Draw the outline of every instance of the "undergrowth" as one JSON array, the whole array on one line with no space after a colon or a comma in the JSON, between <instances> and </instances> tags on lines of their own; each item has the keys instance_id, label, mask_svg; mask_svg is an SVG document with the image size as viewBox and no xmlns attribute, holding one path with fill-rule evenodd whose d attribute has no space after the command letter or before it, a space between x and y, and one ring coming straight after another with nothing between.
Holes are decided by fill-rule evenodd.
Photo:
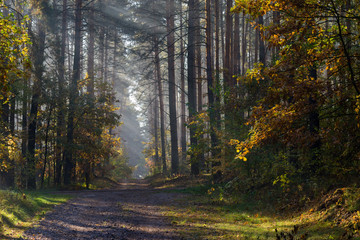
<instances>
[{"instance_id":1,"label":"undergrowth","mask_svg":"<svg viewBox=\"0 0 360 240\"><path fill-rule=\"evenodd\" d=\"M358 229L360 225L359 203L360 189L344 189L340 192L327 194L317 200L307 201L302 200L300 204L295 204L293 200L286 200L284 196L290 196L291 194L266 188L260 189L254 189L240 193L231 192L225 185L219 184L204 183L199 185L185 188L171 188L166 191L182 193L184 197L178 200L176 204L169 208L164 209L165 214L172 219L172 223L184 239L274 239L281 234L290 235L296 228L296 238L280 238L284 239L360 239ZM322 206L327 196L329 199L326 206ZM162 186L169 186L165 179Z\"/></svg>"},{"instance_id":2,"label":"undergrowth","mask_svg":"<svg viewBox=\"0 0 360 240\"><path fill-rule=\"evenodd\" d=\"M70 199L70 196L66 195L56 195L52 194L48 191L30 191L22 192L16 191L0 190L0 227L1 225L0 234L1 239L6 238L12 239L21 237L22 232L31 226L37 221L43 218L46 212L52 209L56 205L63 203Z\"/></svg>"}]
</instances>

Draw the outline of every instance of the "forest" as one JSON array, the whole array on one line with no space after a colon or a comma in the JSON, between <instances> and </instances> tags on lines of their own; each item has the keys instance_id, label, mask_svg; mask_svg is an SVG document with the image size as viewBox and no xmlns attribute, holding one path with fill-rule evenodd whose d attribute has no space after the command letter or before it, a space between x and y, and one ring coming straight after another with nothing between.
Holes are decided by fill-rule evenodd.
<instances>
[{"instance_id":1,"label":"forest","mask_svg":"<svg viewBox=\"0 0 360 240\"><path fill-rule=\"evenodd\" d=\"M245 196L255 199L260 195L270 207L287 213L306 208L328 196L323 208L328 208L331 201L337 205L352 203L346 219L347 232L359 236L360 224L360 2L355 0L126 0L0 0L0 187L24 193L42 189L63 189L70 190L89 189L100 179L112 182L148 176L154 181L186 181L185 187L192 187L201 182L205 194L216 202L236 204ZM203 236L195 239L209 239Z\"/></svg>"}]
</instances>

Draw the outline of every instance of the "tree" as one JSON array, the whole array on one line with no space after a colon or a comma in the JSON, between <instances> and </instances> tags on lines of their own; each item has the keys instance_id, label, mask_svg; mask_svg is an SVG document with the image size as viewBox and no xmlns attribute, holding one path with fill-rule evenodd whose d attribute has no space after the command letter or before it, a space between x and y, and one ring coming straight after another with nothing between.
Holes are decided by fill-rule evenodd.
<instances>
[{"instance_id":1,"label":"tree","mask_svg":"<svg viewBox=\"0 0 360 240\"><path fill-rule=\"evenodd\" d=\"M171 142L171 170L172 174L177 174L179 171L178 145L177 128L176 102L175 79L175 52L174 29L174 0L168 0L167 9L167 29L168 33L167 38L168 62L168 68L169 90L169 104L170 120Z\"/></svg>"},{"instance_id":2,"label":"tree","mask_svg":"<svg viewBox=\"0 0 360 240\"><path fill-rule=\"evenodd\" d=\"M45 47L45 39L46 35L43 23L38 23L38 38L34 42L34 46L33 50L35 73L34 71L35 79L34 77L33 92L29 119L28 138L28 145L27 164L28 178L27 187L30 189L36 189L36 170L35 166L36 162L35 157L35 145L36 139L37 119L39 107L39 102L42 90L43 82L44 67Z\"/></svg>"},{"instance_id":3,"label":"tree","mask_svg":"<svg viewBox=\"0 0 360 240\"><path fill-rule=\"evenodd\" d=\"M320 178L325 176L329 178L340 179L344 176L344 166L348 168L345 172L354 176L358 174L354 160L359 153L358 149L353 145L357 140L358 133L356 125L358 110L357 106L359 90L359 81L356 76L355 66L357 50L353 48L351 43L356 41L356 37L359 33L345 27L351 21L350 26L358 24L357 13L350 13L344 1L335 2L331 1L301 3L296 2L275 4L258 11L258 7L267 1L245 1L236 5L236 12L245 11L251 15L253 19L259 18L258 27L270 47L274 48L279 55L271 66L267 66L265 61L264 52L260 45L260 59L262 63L248 73L247 80L261 82L271 79L271 86L267 91L258 106L253 109L253 114L249 121L252 127L250 137L244 141L234 142L238 152L237 159L246 161L257 148L267 146L269 142L281 144L284 150L289 147L297 152L301 161L302 176L310 176ZM276 17L273 25L265 26L260 18L269 12L274 12ZM340 138L342 143L349 144L343 149L335 147ZM345 44L345 35L350 36ZM338 166L335 174L332 168ZM345 100L348 104L343 104ZM341 134L337 129L341 129Z\"/></svg>"},{"instance_id":4,"label":"tree","mask_svg":"<svg viewBox=\"0 0 360 240\"><path fill-rule=\"evenodd\" d=\"M74 154L73 156L74 148L74 127L75 129L74 120L78 95L78 82L80 79L80 60L81 38L82 14L82 0L76 0L75 5L75 32L74 55L73 74L70 85L69 108L68 116L67 129L67 140L65 152L64 175L64 184L69 185L74 180L72 174L73 170L75 166L74 161Z\"/></svg>"},{"instance_id":5,"label":"tree","mask_svg":"<svg viewBox=\"0 0 360 240\"><path fill-rule=\"evenodd\" d=\"M188 107L189 111L189 119L193 119L196 114L196 95L195 60L195 43L196 19L196 15L197 7L194 0L188 0L188 10L189 14L188 21L188 56L187 60L188 66L188 99L189 103ZM199 174L199 162L193 152L190 159L191 165L191 172L194 176ZM197 144L197 140L195 134L195 130L194 126L190 126L190 143L192 147Z\"/></svg>"},{"instance_id":6,"label":"tree","mask_svg":"<svg viewBox=\"0 0 360 240\"><path fill-rule=\"evenodd\" d=\"M0 143L0 160L1 158L0 180L3 186L14 186L14 175L15 161L9 153L17 151L17 146L15 146L15 137L12 124L9 117L9 100L13 98L12 87L16 80L21 79L27 79L30 65L29 62L29 38L25 26L26 18L20 18L20 16L9 12L8 2L0 1L0 23L1 27L0 48L0 112L1 116L0 123L0 134L1 138ZM13 108L15 104L11 103L11 108Z\"/></svg>"}]
</instances>

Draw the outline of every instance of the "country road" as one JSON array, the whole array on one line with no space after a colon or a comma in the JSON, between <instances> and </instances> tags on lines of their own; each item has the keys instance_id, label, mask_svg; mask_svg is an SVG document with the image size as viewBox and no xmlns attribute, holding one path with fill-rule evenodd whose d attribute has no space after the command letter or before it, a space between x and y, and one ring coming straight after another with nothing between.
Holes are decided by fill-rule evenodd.
<instances>
[{"instance_id":1,"label":"country road","mask_svg":"<svg viewBox=\"0 0 360 240\"><path fill-rule=\"evenodd\" d=\"M33 228L25 232L25 239L123 239L179 239L171 224L171 221L161 214L161 209L174 203L174 200L181 195L178 193L172 193L151 189L144 181L134 180L128 182L120 183L118 188L111 190L87 191L71 192L77 196L65 204L57 206L53 211L45 215L45 218L41 221Z\"/></svg>"}]
</instances>

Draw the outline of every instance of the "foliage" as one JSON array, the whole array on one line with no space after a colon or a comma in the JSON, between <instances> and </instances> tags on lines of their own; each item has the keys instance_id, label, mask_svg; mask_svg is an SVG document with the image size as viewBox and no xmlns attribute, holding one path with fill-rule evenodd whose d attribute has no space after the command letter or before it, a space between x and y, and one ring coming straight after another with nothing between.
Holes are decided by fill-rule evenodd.
<instances>
[{"instance_id":1,"label":"foliage","mask_svg":"<svg viewBox=\"0 0 360 240\"><path fill-rule=\"evenodd\" d=\"M359 39L359 9L354 6L347 6L347 1L270 1L264 0L250 1L237 1L233 11L238 12L244 11L255 18L277 11L280 15L279 21L267 26L258 24L256 28L260 29L262 36L267 42L269 47L276 49L278 54L275 60L267 67L259 65L247 73L246 81L253 81L261 86L268 86L265 95L253 109L247 124L251 126L248 137L244 139L238 138L229 142L236 147L237 154L236 159L243 161L250 161L251 152L256 152L259 147L270 146L277 143L283 151L291 153L297 157L289 159L300 175L325 176L345 181L345 176L359 177L359 166L360 148L354 147L359 145L358 111L359 79L359 52L357 46Z\"/></svg>"},{"instance_id":2,"label":"foliage","mask_svg":"<svg viewBox=\"0 0 360 240\"><path fill-rule=\"evenodd\" d=\"M110 163L113 167L113 168L110 173L110 176L114 179L118 181L118 180L127 179L131 178L134 168L133 168L128 165L128 160L125 150L120 147L117 151L110 159Z\"/></svg>"},{"instance_id":3,"label":"foliage","mask_svg":"<svg viewBox=\"0 0 360 240\"><path fill-rule=\"evenodd\" d=\"M15 17L13 13L8 13L9 12L7 8L1 0L0 2L0 30L1 28L0 35L0 93L1 91L0 99L4 104L6 101L7 103L10 91L10 87L17 77L21 77L26 76L26 71L29 67L29 49L28 47L30 43L29 37L26 28L26 23L29 19L26 17L20 21ZM5 14L6 11L8 14Z\"/></svg>"},{"instance_id":4,"label":"foliage","mask_svg":"<svg viewBox=\"0 0 360 240\"><path fill-rule=\"evenodd\" d=\"M26 16L22 19L17 19L13 13L9 13L9 10L5 4L0 0L0 113L2 116L3 105L7 104L12 97L11 89L18 78L28 77L28 71L30 67L29 56L29 51L28 49L30 42L26 28L26 24L28 20ZM5 172L14 167L12 163L15 160L20 161L18 146L19 140L14 134L10 134L8 129L1 120L0 123L0 172Z\"/></svg>"}]
</instances>

